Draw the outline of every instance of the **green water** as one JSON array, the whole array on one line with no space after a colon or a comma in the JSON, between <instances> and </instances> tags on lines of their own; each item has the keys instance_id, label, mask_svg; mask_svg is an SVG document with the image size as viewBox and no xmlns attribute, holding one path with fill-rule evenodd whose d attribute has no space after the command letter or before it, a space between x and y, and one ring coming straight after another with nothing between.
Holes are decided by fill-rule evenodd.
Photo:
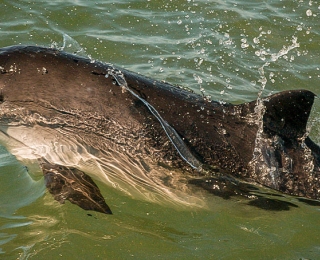
<instances>
[{"instance_id":1,"label":"green water","mask_svg":"<svg viewBox=\"0 0 320 260\"><path fill-rule=\"evenodd\" d=\"M191 1L156 1L152 0L136 1L11 1L1 1L0 16L0 47L17 44L35 44L47 46L63 46L65 37L66 51L78 50L80 45L86 54L95 59L110 62L150 77L188 87L199 93L203 92L216 100L238 103L254 100L261 93L265 95L282 90L305 88L319 94L320 64L320 1ZM0 154L0 259L316 259L320 259L320 207L306 205L289 196L283 199L298 206L284 211L268 211L249 206L245 199L224 200L209 194L202 195L207 207L199 208L152 203L126 196L119 191L98 183L102 193L115 214L111 216L86 212L71 204L60 205L46 192L40 172L35 167L28 170L2 147ZM320 142L319 124L320 102L316 100L311 119L311 136L316 142Z\"/></svg>"}]
</instances>

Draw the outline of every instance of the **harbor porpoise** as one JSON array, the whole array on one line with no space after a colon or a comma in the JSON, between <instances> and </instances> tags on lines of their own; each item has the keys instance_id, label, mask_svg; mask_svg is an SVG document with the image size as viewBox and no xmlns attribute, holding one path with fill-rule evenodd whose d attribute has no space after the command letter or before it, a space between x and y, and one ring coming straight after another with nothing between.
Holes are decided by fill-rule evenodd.
<instances>
[{"instance_id":1,"label":"harbor porpoise","mask_svg":"<svg viewBox=\"0 0 320 260\"><path fill-rule=\"evenodd\" d=\"M238 105L213 101L183 88L160 81L154 80L107 63L95 61L56 49L36 46L11 46L0 49L0 130L7 136L32 149L28 156L36 158L43 172L49 192L53 194L55 199L61 202L68 200L82 208L107 213L111 211L93 180L96 176L86 172L86 168L75 162L71 155L85 154L86 158L96 157L103 162L105 157L111 158L114 154L114 163L104 162L115 172L122 172L134 180L135 176L131 176L130 165L137 165L145 179L136 179L142 183L147 178L153 167L182 170L180 173L195 177L187 185L195 184L209 190L224 191L222 186L216 185L215 181L221 179L225 185L228 181L224 176L262 185L286 194L320 200L319 164L320 148L308 136L306 126L314 100L315 95L307 90L296 90L286 91ZM108 171L102 169L108 179ZM18 158L27 156L17 153ZM83 158L77 160L83 162Z\"/></svg>"}]
</instances>

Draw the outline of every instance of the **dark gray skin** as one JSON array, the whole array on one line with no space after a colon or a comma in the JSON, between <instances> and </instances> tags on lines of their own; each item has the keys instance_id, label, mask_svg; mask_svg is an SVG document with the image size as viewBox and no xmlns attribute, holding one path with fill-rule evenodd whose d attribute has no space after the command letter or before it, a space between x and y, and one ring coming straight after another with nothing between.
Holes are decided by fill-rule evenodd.
<instances>
[{"instance_id":1,"label":"dark gray skin","mask_svg":"<svg viewBox=\"0 0 320 260\"><path fill-rule=\"evenodd\" d=\"M178 168L188 173L199 176L210 176L216 167L224 174L263 185L287 194L320 200L319 167L320 148L306 135L306 126L315 95L311 92L306 90L285 91L263 99L239 105L223 104L213 101L208 101L202 97L189 91L121 69L127 87L154 107L160 115L179 135L192 155L201 166L195 169L183 159L172 143L168 142L168 138L158 119L154 116L143 102L119 84L119 79L112 75L106 76L110 70L117 68L109 64L101 63L53 49L30 46L14 46L0 49L0 87L1 91L0 122L4 133L7 126L18 123L27 126L38 125L70 131L74 130L87 141L92 149L102 150L108 148L117 149L122 146L128 146L127 155L138 155L140 159L147 157L160 166ZM77 204L84 209L88 206Z\"/></svg>"},{"instance_id":2,"label":"dark gray skin","mask_svg":"<svg viewBox=\"0 0 320 260\"><path fill-rule=\"evenodd\" d=\"M106 203L97 185L93 182L92 178L83 172L75 168L67 167L62 165L52 164L43 159L38 159L45 179L45 183L48 190L54 197L54 199L63 204L67 200L74 204L75 204L86 210L91 210L107 214L112 214L112 213L109 207Z\"/></svg>"}]
</instances>

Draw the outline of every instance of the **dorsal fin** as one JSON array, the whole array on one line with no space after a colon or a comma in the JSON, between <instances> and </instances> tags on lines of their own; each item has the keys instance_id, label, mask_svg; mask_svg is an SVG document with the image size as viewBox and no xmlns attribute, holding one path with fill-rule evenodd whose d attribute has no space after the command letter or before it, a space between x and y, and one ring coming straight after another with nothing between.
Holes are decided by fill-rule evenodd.
<instances>
[{"instance_id":1,"label":"dorsal fin","mask_svg":"<svg viewBox=\"0 0 320 260\"><path fill-rule=\"evenodd\" d=\"M301 137L305 134L306 130L306 126L310 113L314 100L315 94L309 91L305 90L293 90L281 92L264 99L265 112L263 118L264 132L273 135L277 134L278 135L285 138L297 138Z\"/></svg>"}]
</instances>

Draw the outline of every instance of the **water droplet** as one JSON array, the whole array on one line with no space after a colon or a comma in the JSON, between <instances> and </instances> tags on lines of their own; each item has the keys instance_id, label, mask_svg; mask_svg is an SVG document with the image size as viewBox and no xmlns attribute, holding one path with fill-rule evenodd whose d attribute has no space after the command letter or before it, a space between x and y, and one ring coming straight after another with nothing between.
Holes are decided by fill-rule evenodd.
<instances>
[{"instance_id":1,"label":"water droplet","mask_svg":"<svg viewBox=\"0 0 320 260\"><path fill-rule=\"evenodd\" d=\"M249 47L249 44L247 43L243 43L240 45L242 46L240 47L244 49Z\"/></svg>"},{"instance_id":2,"label":"water droplet","mask_svg":"<svg viewBox=\"0 0 320 260\"><path fill-rule=\"evenodd\" d=\"M309 8L306 12L307 17L308 16L312 16L312 12Z\"/></svg>"},{"instance_id":3,"label":"water droplet","mask_svg":"<svg viewBox=\"0 0 320 260\"><path fill-rule=\"evenodd\" d=\"M253 40L253 41L255 44L259 44L260 42L259 38L255 37Z\"/></svg>"},{"instance_id":4,"label":"water droplet","mask_svg":"<svg viewBox=\"0 0 320 260\"><path fill-rule=\"evenodd\" d=\"M202 81L201 77L198 76L194 74L195 75L193 75L195 80L196 80L199 85L200 83L201 85Z\"/></svg>"}]
</instances>

